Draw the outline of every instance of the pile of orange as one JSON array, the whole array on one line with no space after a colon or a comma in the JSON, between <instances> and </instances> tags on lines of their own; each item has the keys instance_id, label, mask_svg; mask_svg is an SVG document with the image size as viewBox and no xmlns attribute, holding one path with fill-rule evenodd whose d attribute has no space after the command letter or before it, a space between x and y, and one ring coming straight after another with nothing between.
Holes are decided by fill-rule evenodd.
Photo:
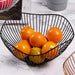
<instances>
[{"instance_id":1,"label":"pile of orange","mask_svg":"<svg viewBox=\"0 0 75 75\"><path fill-rule=\"evenodd\" d=\"M56 43L58 43L62 40L62 36L63 36L62 32L59 28L55 27L50 28L47 33L47 37L45 37L42 33L38 32L34 32L34 29L31 27L27 26L23 28L22 28L20 32L20 33L22 40L23 41L20 41L17 45L16 43L15 47L13 51L14 55L21 59L23 59L28 55L30 55L29 58L32 62L36 63L40 63L44 62L45 58L50 59L51 59L55 58L58 54L58 48Z\"/></svg>"}]
</instances>

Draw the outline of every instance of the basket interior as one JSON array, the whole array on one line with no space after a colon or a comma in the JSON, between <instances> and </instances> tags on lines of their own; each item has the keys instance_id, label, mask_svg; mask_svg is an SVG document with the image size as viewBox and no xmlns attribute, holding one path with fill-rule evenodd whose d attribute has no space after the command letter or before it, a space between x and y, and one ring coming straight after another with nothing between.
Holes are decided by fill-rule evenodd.
<instances>
[{"instance_id":1,"label":"basket interior","mask_svg":"<svg viewBox=\"0 0 75 75\"><path fill-rule=\"evenodd\" d=\"M45 36L46 36L49 28L53 27L57 27L61 30L63 34L63 38L60 43L57 44L61 44L65 42L65 41L69 41L68 40L73 38L73 30L69 22L63 17L59 15L38 15L26 14L22 14L22 16L21 20L6 20L6 22L5 22L3 27L2 30L2 37L4 37L10 44L14 45L18 43L21 39L20 34L21 29L26 26L31 26L35 31L36 32L40 32Z\"/></svg>"}]
</instances>

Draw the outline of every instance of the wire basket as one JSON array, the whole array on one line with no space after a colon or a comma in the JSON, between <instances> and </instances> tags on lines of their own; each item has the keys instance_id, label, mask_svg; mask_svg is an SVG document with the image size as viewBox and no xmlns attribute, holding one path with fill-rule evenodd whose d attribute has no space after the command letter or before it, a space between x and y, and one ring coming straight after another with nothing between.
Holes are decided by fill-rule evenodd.
<instances>
[{"instance_id":1,"label":"wire basket","mask_svg":"<svg viewBox=\"0 0 75 75\"><path fill-rule=\"evenodd\" d=\"M38 65L43 64L55 58L64 52L65 50L69 45L73 39L74 37L74 32L72 27L69 21L63 16L56 14L36 14L26 13L22 13L22 17L21 20L7 20L5 21L1 29L1 38L6 46L13 55L14 55L13 50L14 48L22 54L22 56L26 55L27 57L23 59L20 60L26 61L28 64L34 65ZM55 52L55 51L57 47L54 48L43 54L37 55L32 55L26 54L20 51L13 46L18 43L18 42L22 40L20 36L20 32L23 27L24 27L26 26L31 26L35 31L36 32L40 32L45 36L46 36L48 29L52 27L57 27L62 31L63 35L63 40L62 38L61 42L57 43L58 47L58 55L55 56ZM51 53L51 55L50 59L46 59L45 57L45 59L42 63L38 63L40 62L38 61L41 55L41 57L44 56L46 56L46 54L50 55L48 54ZM37 63L32 63L34 62L30 61L29 57L32 56L34 60L35 57L39 58L37 59ZM11 19L12 16L13 18L13 15L8 18ZM43 58L41 58L41 60L42 62ZM53 57L54 55L54 58L51 57ZM15 13L14 15L16 15ZM16 18L18 19L18 17Z\"/></svg>"},{"instance_id":2,"label":"wire basket","mask_svg":"<svg viewBox=\"0 0 75 75\"><path fill-rule=\"evenodd\" d=\"M63 68L65 75L75 75L75 52L73 52L66 60L63 65Z\"/></svg>"},{"instance_id":3,"label":"wire basket","mask_svg":"<svg viewBox=\"0 0 75 75\"><path fill-rule=\"evenodd\" d=\"M8 11L10 9L14 6L15 6L16 2L17 4L19 0L0 0L0 13L5 12L3 11Z\"/></svg>"}]
</instances>

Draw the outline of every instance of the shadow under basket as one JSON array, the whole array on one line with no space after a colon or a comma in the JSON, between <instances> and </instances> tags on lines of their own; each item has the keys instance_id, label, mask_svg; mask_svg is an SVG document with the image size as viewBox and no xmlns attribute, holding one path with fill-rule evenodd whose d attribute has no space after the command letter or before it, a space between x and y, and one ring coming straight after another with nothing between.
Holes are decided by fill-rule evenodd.
<instances>
[{"instance_id":1,"label":"shadow under basket","mask_svg":"<svg viewBox=\"0 0 75 75\"><path fill-rule=\"evenodd\" d=\"M73 39L74 37L74 32L72 27L69 21L63 16L56 14L38 14L26 13L22 13L22 15L21 20L6 20L3 25L1 29L1 33L0 33L2 41L3 41L5 45L14 56L15 56L13 52L14 47L15 48L17 52L18 50L20 54L21 53L23 57L26 56L28 57L21 59L22 60L26 62L31 65L38 65L45 64L47 62L52 60L64 52L65 50L69 45ZM52 27L57 27L62 31L63 35L63 36L62 40L58 43L57 42L57 47L54 48L43 54L37 55L32 55L26 54L20 51L13 46L15 45L20 41L22 40L20 36L20 32L23 27L24 27L26 26L31 26L35 31L36 32L40 32L45 36L47 35L47 31ZM42 57L42 56L46 57L44 56L49 55L50 52L51 54L50 59L45 59L43 62L43 58L40 59L41 64L40 62L39 64L39 60L40 56ZM55 57L55 52L57 51L55 51L58 46L58 52L56 56ZM33 62L29 59L30 55L33 59ZM35 62L35 59L37 56L37 63L32 63ZM8 18L11 19L11 18L13 15ZM16 15L15 13L14 15Z\"/></svg>"}]
</instances>

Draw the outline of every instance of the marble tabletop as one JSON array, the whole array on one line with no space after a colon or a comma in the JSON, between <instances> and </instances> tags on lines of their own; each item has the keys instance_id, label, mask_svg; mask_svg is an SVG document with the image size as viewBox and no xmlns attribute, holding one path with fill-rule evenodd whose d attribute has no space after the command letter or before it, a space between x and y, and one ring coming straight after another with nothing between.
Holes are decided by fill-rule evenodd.
<instances>
[{"instance_id":1,"label":"marble tabletop","mask_svg":"<svg viewBox=\"0 0 75 75\"><path fill-rule=\"evenodd\" d=\"M63 64L66 59L71 53L75 51L75 37L72 42L69 46L60 56L53 60L49 62L42 66L34 67L27 65L25 62L21 61L12 55L7 48L6 48L1 39L0 40L0 75L57 75L55 74L60 75L64 75L63 68ZM52 13L56 13L61 14L68 18L68 19L71 23L74 30L75 30L75 1L73 0L69 0L68 6L66 10L58 12L55 12L48 9L47 7L37 3L32 3L31 8L31 10L27 11L24 10L24 5L22 11L25 12L40 13L50 13L48 14ZM0 25L1 23L0 28L1 26L4 21L1 20L0 23Z\"/></svg>"}]
</instances>

